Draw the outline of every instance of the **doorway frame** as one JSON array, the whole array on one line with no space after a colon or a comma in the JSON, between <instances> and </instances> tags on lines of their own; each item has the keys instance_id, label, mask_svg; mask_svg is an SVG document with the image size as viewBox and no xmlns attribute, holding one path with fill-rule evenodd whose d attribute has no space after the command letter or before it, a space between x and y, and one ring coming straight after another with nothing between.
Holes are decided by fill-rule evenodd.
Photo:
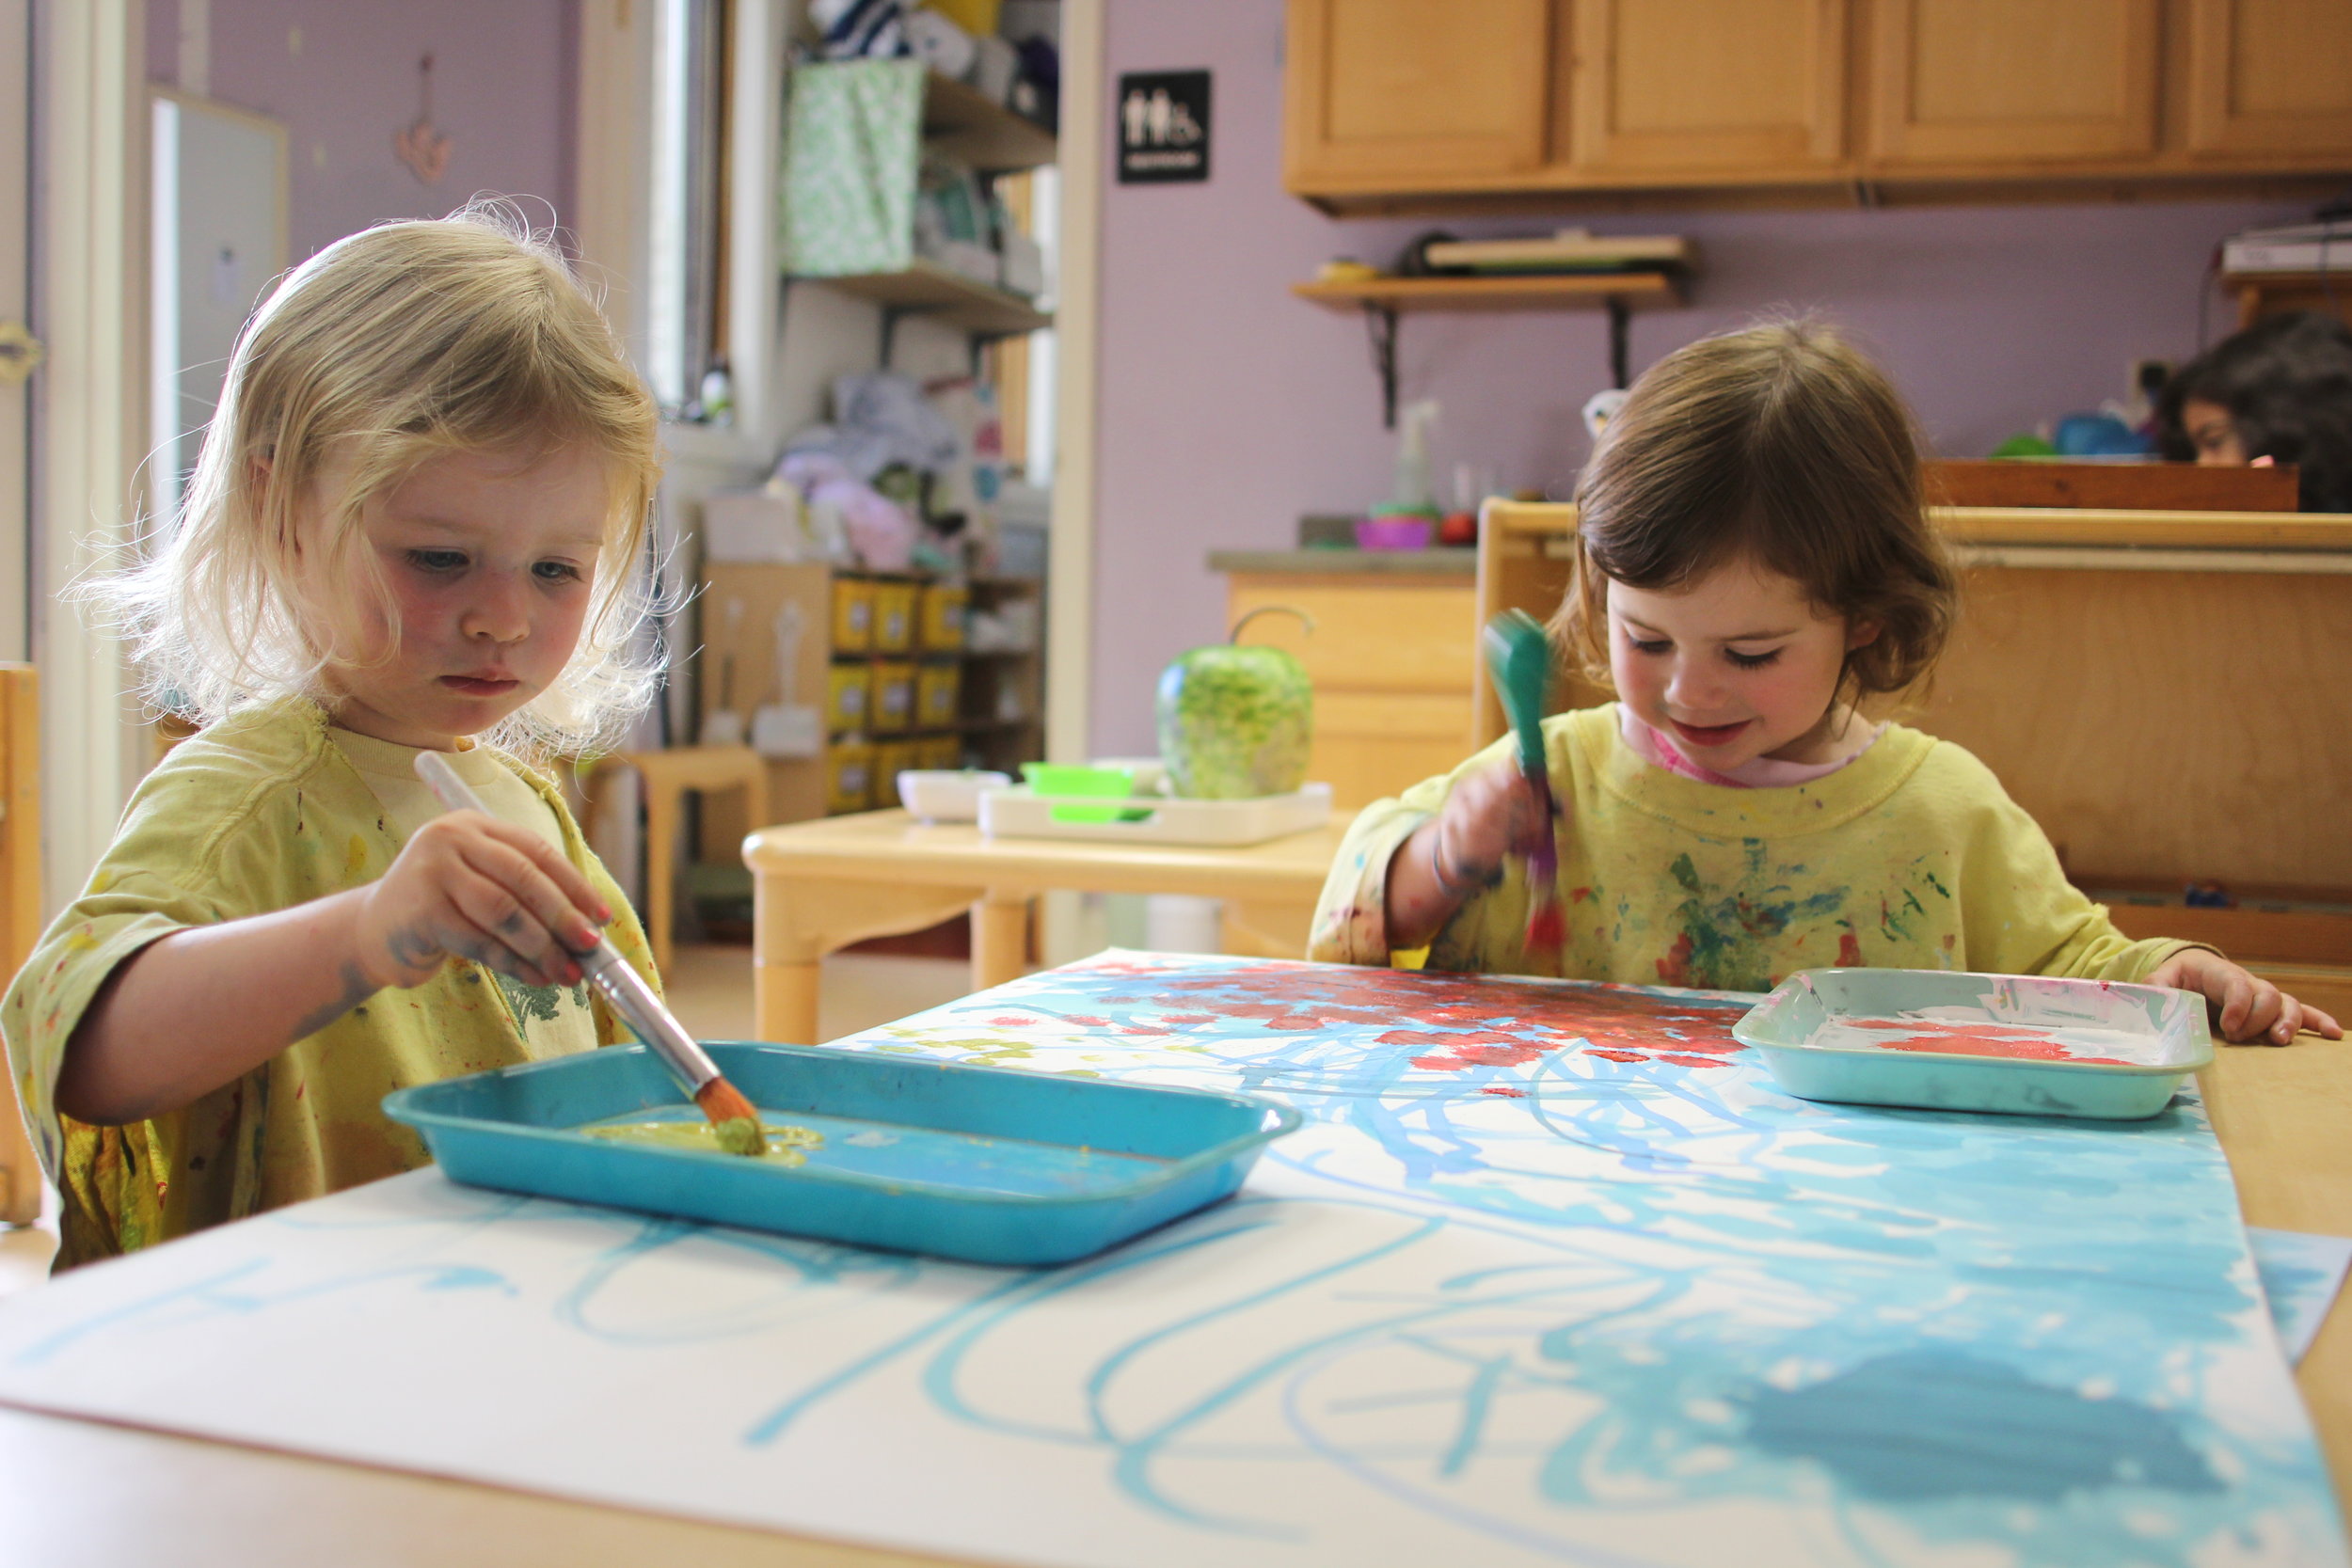
<instances>
[{"instance_id":1,"label":"doorway frame","mask_svg":"<svg viewBox=\"0 0 2352 1568\"><path fill-rule=\"evenodd\" d=\"M140 506L136 487L145 436L145 6L142 0L46 0L34 6L35 330L49 345L34 402L32 648L41 672L46 909L54 912L81 886L113 836L120 809L146 759L121 642L58 597L77 578L135 538Z\"/></svg>"}]
</instances>

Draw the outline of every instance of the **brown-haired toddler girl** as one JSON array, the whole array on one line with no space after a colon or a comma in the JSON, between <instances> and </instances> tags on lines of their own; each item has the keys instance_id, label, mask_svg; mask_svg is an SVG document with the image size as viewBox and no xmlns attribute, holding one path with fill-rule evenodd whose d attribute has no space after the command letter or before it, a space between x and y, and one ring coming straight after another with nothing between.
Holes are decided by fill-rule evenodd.
<instances>
[{"instance_id":1,"label":"brown-haired toddler girl","mask_svg":"<svg viewBox=\"0 0 2352 1568\"><path fill-rule=\"evenodd\" d=\"M1904 689L1929 673L1956 611L1955 579L1925 516L1917 446L1907 411L1881 371L1826 327L1802 323L1766 325L1690 344L1648 371L1606 430L1580 483L1576 570L1552 630L1619 699L1544 722L1557 818L1533 797L1505 741L1359 816L1341 848L1317 911L1311 958L1370 964L1424 945L1432 970L1530 972L1627 983L1761 990L1801 969L1852 964L2076 976L2178 987L2206 995L2228 1039L2287 1042L2304 1027L2339 1037L2337 1024L2210 949L2179 941L2130 941L2065 876L2046 836L1962 747L1857 712L1857 699ZM1529 894L1520 854L1548 831L1556 840L1567 940L1553 961L1525 951Z\"/></svg>"}]
</instances>

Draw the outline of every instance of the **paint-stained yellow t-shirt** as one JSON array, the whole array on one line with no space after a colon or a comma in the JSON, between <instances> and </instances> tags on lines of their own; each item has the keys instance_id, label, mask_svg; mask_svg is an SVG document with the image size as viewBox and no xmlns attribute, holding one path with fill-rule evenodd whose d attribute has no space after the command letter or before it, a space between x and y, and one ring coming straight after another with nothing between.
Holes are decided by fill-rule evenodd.
<instances>
[{"instance_id":1,"label":"paint-stained yellow t-shirt","mask_svg":"<svg viewBox=\"0 0 2352 1568\"><path fill-rule=\"evenodd\" d=\"M1567 942L1556 960L1536 960L1523 946L1529 897L1524 867L1517 863L1465 902L1431 942L1426 966L1454 972L1532 973L1616 982L1761 991L1797 970L1837 965L1987 971L2136 981L2189 942L2125 939L2100 907L2069 883L2046 837L1979 761L1961 747L1892 723L1847 767L1799 786L1745 789L1705 784L1653 766L1623 744L1615 704L1546 720L1547 766L1562 810L1557 838ZM1317 908L1310 957L1331 962L1389 963L1385 913L1387 867L1406 836L1439 811L1456 782L1514 753L1507 738L1447 774L1365 808L1346 834Z\"/></svg>"},{"instance_id":2,"label":"paint-stained yellow t-shirt","mask_svg":"<svg viewBox=\"0 0 2352 1568\"><path fill-rule=\"evenodd\" d=\"M61 1269L427 1164L417 1135L384 1116L379 1101L393 1089L628 1037L598 1005L587 1034L532 1026L529 1002L510 997L490 970L453 959L423 986L383 991L246 1075L178 1111L119 1128L90 1127L58 1116L53 1095L68 1039L109 973L147 944L181 929L277 911L367 884L383 876L407 837L331 733L316 705L290 700L233 715L178 746L142 783L83 895L58 916L0 1005L0 1029L37 1149L63 1196ZM488 753L546 807L564 852L616 913L607 935L650 982L656 977L642 930L550 784L502 753Z\"/></svg>"}]
</instances>

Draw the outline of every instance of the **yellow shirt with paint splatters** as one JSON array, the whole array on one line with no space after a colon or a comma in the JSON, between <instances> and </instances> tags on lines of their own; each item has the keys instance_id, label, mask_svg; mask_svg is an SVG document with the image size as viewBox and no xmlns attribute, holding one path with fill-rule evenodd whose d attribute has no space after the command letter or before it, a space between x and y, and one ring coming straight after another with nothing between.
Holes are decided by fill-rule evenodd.
<instances>
[{"instance_id":1,"label":"yellow shirt with paint splatters","mask_svg":"<svg viewBox=\"0 0 2352 1568\"><path fill-rule=\"evenodd\" d=\"M53 1094L68 1038L108 974L146 944L183 928L268 912L363 885L382 877L406 839L310 704L297 699L237 713L183 743L143 781L83 895L58 916L0 1005L0 1029L37 1149L63 1196L60 1269L428 1164L419 1138L382 1114L382 1097L400 1087L561 1053L567 1040L529 1035L493 973L456 959L414 990L388 990L229 1085L175 1112L120 1128L90 1127L58 1116ZM490 753L543 801L560 830L562 848L616 913L607 934L634 967L658 985L642 929L552 786L513 759ZM612 1044L628 1036L598 1005L590 1039Z\"/></svg>"},{"instance_id":2,"label":"yellow shirt with paint splatters","mask_svg":"<svg viewBox=\"0 0 2352 1568\"><path fill-rule=\"evenodd\" d=\"M2047 838L1965 749L1892 723L1851 763L1815 781L1789 787L1743 789L1700 783L1649 764L1623 743L1614 704L1546 720L1547 766L1563 811L1557 836L1567 942L1556 963L1533 961L1524 947L1529 889L1518 863L1463 905L1432 942L1426 966L1450 972L1534 973L1627 983L1762 991L1797 970L1835 965L1965 970L2137 981L2187 942L2127 940L2098 906L2068 882ZM1387 866L1405 838L1438 813L1457 781L1514 753L1506 738L1454 771L1364 809L1346 834L1318 905L1309 957L1324 961L1389 963L1385 911Z\"/></svg>"}]
</instances>

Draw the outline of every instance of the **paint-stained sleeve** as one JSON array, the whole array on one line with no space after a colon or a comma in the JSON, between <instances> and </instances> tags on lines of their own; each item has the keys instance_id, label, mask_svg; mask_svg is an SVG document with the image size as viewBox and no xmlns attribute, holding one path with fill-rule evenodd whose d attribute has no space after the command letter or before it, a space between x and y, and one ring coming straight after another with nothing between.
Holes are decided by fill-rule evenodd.
<instances>
[{"instance_id":1,"label":"paint-stained sleeve","mask_svg":"<svg viewBox=\"0 0 2352 1568\"><path fill-rule=\"evenodd\" d=\"M121 826L79 896L56 917L0 1003L0 1033L5 1035L9 1070L36 1148L51 1179L63 1186L67 1129L56 1108L55 1092L69 1041L83 1016L115 971L146 946L184 928L244 917L284 906L284 791L255 786L253 780L199 758L170 758L147 777L126 809Z\"/></svg>"},{"instance_id":2,"label":"paint-stained sleeve","mask_svg":"<svg viewBox=\"0 0 2352 1568\"><path fill-rule=\"evenodd\" d=\"M1401 799L1376 800L1359 813L1343 839L1328 873L1314 916L1308 957L1316 961L1386 966L1391 958L1385 914L1387 873L1397 849L1432 813L1405 802L1439 781L1428 781Z\"/></svg>"},{"instance_id":3,"label":"paint-stained sleeve","mask_svg":"<svg viewBox=\"0 0 2352 1568\"><path fill-rule=\"evenodd\" d=\"M2071 884L2048 838L2029 815L2012 801L1989 771L1970 756L1965 765L1972 771L1970 826L1962 875L1967 967L1981 971L2126 982L2138 982L2174 953L2200 944L2170 939L2130 940L2111 923L2106 910Z\"/></svg>"},{"instance_id":4,"label":"paint-stained sleeve","mask_svg":"<svg viewBox=\"0 0 2352 1568\"><path fill-rule=\"evenodd\" d=\"M1367 805L1351 826L1330 868L1316 911L1308 957L1319 961L1386 965L1393 959L1385 916L1388 874L1395 854L1415 830L1439 813L1456 784L1471 774L1492 767L1508 755L1508 740L1488 747L1447 774L1422 781L1399 796ZM1484 935L1499 921L1524 920L1525 895L1522 877L1514 868L1493 879L1486 888L1471 895L1438 934L1430 950L1430 966L1477 972L1508 966L1480 961L1489 945Z\"/></svg>"}]
</instances>

